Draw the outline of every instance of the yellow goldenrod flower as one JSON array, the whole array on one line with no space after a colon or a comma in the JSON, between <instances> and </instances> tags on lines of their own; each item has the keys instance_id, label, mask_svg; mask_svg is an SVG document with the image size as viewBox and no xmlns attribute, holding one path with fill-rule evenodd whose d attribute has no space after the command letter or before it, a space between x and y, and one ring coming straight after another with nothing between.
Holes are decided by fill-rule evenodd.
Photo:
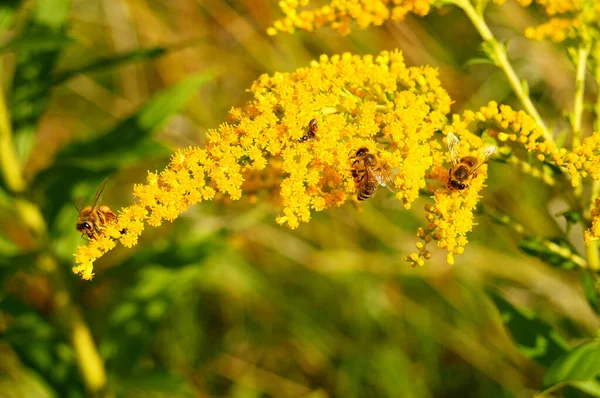
<instances>
[{"instance_id":1,"label":"yellow goldenrod flower","mask_svg":"<svg viewBox=\"0 0 600 398\"><path fill-rule=\"evenodd\" d=\"M600 179L600 132L594 132L593 134L585 138L582 143L570 152L563 148L553 153L547 161L551 161L559 167L566 168L571 177L571 182L573 186L578 186L581 182L581 178L589 177L595 180Z\"/></svg>"},{"instance_id":2,"label":"yellow goldenrod flower","mask_svg":"<svg viewBox=\"0 0 600 398\"><path fill-rule=\"evenodd\" d=\"M591 228L584 232L584 238L586 243L600 238L600 197L595 199L594 206L591 212L592 224Z\"/></svg>"},{"instance_id":3,"label":"yellow goldenrod flower","mask_svg":"<svg viewBox=\"0 0 600 398\"><path fill-rule=\"evenodd\" d=\"M295 72L261 76L251 87L254 98L244 109L233 109L229 117L230 121L207 133L205 148L191 147L177 152L166 169L159 173L149 173L146 184L136 184L132 193L138 202L120 210L115 231L124 231L118 237L106 233L78 250L76 272L91 278L92 262L114 246L113 239L119 239L124 246L131 247L136 244L146 224L157 227L164 221L174 221L182 211L201 201L213 199L217 193L236 201L246 192L253 201L259 193L265 192L265 198L283 209L276 222L295 228L302 222L309 222L312 212L343 204L356 193L349 156L361 147L367 147L391 170L396 170L394 181L398 188L396 196L408 208L425 186L426 173L438 155L440 144L433 138L435 132L443 129L450 109L451 100L441 85L435 69L428 67L406 67L400 52L383 52L375 57L346 54L329 57L323 56L308 67ZM302 139L313 120L318 124L318 133L310 141Z\"/></svg>"},{"instance_id":4,"label":"yellow goldenrod flower","mask_svg":"<svg viewBox=\"0 0 600 398\"><path fill-rule=\"evenodd\" d=\"M525 36L531 39L538 40L542 40L547 38L555 42L562 42L568 39L580 39L587 42L591 37L596 37L600 31L600 5L592 1L566 0L535 0L536 3L542 6L549 17L548 21L538 26L526 28ZM519 0L519 3L524 6L529 6L532 0Z\"/></svg>"},{"instance_id":5,"label":"yellow goldenrod flower","mask_svg":"<svg viewBox=\"0 0 600 398\"><path fill-rule=\"evenodd\" d=\"M472 230L474 223L474 210L478 202L480 192L483 188L487 175L487 165L482 165L468 183L468 188L458 191L452 191L447 188L449 170L452 160L445 144L443 149L440 145L433 158L433 166L428 173L428 177L440 181L441 187L434 189L432 197L434 204L425 204L426 216L428 223L427 228L418 228L417 235L421 240L416 245L419 253L413 253L405 257L405 261L409 262L412 266L424 266L424 260L430 259L431 255L426 245L435 239L439 248L448 251L447 260L448 264L454 264L454 255L462 254L465 246L468 242L466 234ZM473 120L475 113L467 110L463 122L458 115L453 115L453 125L446 127L446 131L461 135L460 156L475 155L484 147L483 140L465 128Z\"/></svg>"},{"instance_id":6,"label":"yellow goldenrod flower","mask_svg":"<svg viewBox=\"0 0 600 398\"><path fill-rule=\"evenodd\" d=\"M576 147L571 152L563 148L558 149L555 144L544 139L542 129L537 125L532 117L522 111L516 111L505 105L499 105L493 101L476 112L468 110L463 113L462 118L454 114L452 125L446 127L446 131L452 131L461 136L461 141L464 145L472 147L481 147L480 135L486 132L490 137L495 139L498 147L502 148L510 144L524 148L529 152L535 154L538 160L551 163L566 170L570 176L572 186L578 186L583 178L590 177L595 180L600 179L600 133L596 132L584 139L581 145ZM475 130L476 134L470 133Z\"/></svg>"},{"instance_id":7,"label":"yellow goldenrod flower","mask_svg":"<svg viewBox=\"0 0 600 398\"><path fill-rule=\"evenodd\" d=\"M351 23L355 22L360 28L366 28L372 25L381 26L385 20L402 21L409 12L423 17L429 13L433 0L333 0L323 5L316 7L311 7L310 0L299 1L295 0L281 0L279 5L285 17L276 21L273 26L267 30L267 34L274 35L280 32L292 33L297 29L312 31L322 27L329 27L343 35L350 33L351 29Z\"/></svg>"}]
</instances>

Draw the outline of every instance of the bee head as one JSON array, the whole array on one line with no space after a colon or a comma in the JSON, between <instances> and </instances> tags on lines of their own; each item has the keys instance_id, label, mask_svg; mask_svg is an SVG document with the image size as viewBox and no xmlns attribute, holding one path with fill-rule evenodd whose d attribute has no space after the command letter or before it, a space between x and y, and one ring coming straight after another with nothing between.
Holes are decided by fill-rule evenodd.
<instances>
[{"instance_id":1,"label":"bee head","mask_svg":"<svg viewBox=\"0 0 600 398\"><path fill-rule=\"evenodd\" d=\"M464 190L466 187L467 186L463 183L459 181L455 180L450 180L449 184L451 188L455 189L456 190Z\"/></svg>"},{"instance_id":2,"label":"bee head","mask_svg":"<svg viewBox=\"0 0 600 398\"><path fill-rule=\"evenodd\" d=\"M359 149L356 152L355 156L358 157L362 156L370 151L367 149L369 148L363 147Z\"/></svg>"},{"instance_id":3,"label":"bee head","mask_svg":"<svg viewBox=\"0 0 600 398\"><path fill-rule=\"evenodd\" d=\"M86 222L81 222L83 223L79 223L76 225L77 229L78 230L85 233L85 232L93 230L92 229L92 227L90 223Z\"/></svg>"}]
</instances>

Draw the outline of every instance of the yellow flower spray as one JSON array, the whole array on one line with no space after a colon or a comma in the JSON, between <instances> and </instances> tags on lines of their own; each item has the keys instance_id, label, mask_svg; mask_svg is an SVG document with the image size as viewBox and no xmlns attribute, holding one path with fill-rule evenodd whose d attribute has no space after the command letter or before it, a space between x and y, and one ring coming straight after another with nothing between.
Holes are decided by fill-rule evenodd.
<instances>
[{"instance_id":1,"label":"yellow flower spray","mask_svg":"<svg viewBox=\"0 0 600 398\"><path fill-rule=\"evenodd\" d=\"M74 271L89 280L93 275L93 262L115 246L118 239L125 247L134 247L146 225L159 226L164 221L172 221L192 205L224 195L236 201L245 193L251 202L260 199L272 201L282 211L275 221L293 229L310 220L312 212L342 205L356 196L356 183L351 172L350 156L364 146L392 172L397 197L407 209L428 188L434 203L427 206L428 227L419 229L418 252L405 257L412 266L421 265L431 256L425 245L434 240L447 254L448 263L454 263L454 255L462 253L467 242L466 234L472 230L475 209L486 179L486 166L481 167L465 191L451 192L446 186L451 159L443 135L452 132L461 139L461 156L476 154L485 145L480 135L485 134L501 148L511 142L537 154L539 160L565 166L574 177L599 176L597 156L593 151L598 135L590 137L572 153L557 150L554 144L545 140L543 130L526 114L492 102L477 112L468 111L448 118L451 100L440 84L436 70L430 67L407 67L400 52L383 52L376 57L348 55L325 57L295 72L261 76L250 88L254 98L242 109L232 108L228 122L208 132L205 148L189 147L174 154L168 167L160 173L149 173L146 184L136 184L132 193L138 202L120 210L116 224L106 226L101 235L78 249ZM306 135L311 125L317 126L314 136Z\"/></svg>"},{"instance_id":2,"label":"yellow flower spray","mask_svg":"<svg viewBox=\"0 0 600 398\"><path fill-rule=\"evenodd\" d=\"M307 68L300 69L293 73L277 73L272 76L262 76L250 87L254 97L243 110L234 108L230 113L230 122L208 132L205 148L190 147L176 153L167 168L159 173L149 173L146 185L135 185L133 193L138 202L119 211L118 225L110 226L99 238L78 249L74 271L88 279L92 277L92 262L115 246L115 237L127 248L135 245L146 224L158 227L164 220L172 221L183 211L200 201L213 199L216 193L226 194L233 200L240 199L245 189L253 197L257 194L256 173L270 177L269 183L259 187L279 194L274 201L282 207L282 213L276 221L292 228L310 220L311 212L342 205L355 193L355 184L350 171L349 155L362 147L367 147L392 170L399 170L394 180L398 188L397 196L408 209L425 185L425 174L432 164L432 152L440 148L433 134L442 129L450 109L450 98L439 82L436 71L429 67L406 67L401 53L394 51L363 57L346 54L329 58L325 56ZM302 139L313 118L318 126L318 134L310 140ZM126 230L121 237L116 231Z\"/></svg>"}]
</instances>

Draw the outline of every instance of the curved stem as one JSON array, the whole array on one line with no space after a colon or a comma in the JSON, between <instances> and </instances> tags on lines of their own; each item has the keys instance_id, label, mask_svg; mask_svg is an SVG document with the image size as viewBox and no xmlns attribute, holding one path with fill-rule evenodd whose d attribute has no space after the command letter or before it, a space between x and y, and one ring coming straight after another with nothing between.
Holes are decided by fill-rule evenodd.
<instances>
[{"instance_id":1,"label":"curved stem","mask_svg":"<svg viewBox=\"0 0 600 398\"><path fill-rule=\"evenodd\" d=\"M545 140L553 144L555 143L554 139L525 90L508 59L505 47L496 39L483 18L472 5L469 0L454 0L454 3L463 10L481 36L490 51L490 56L496 65L503 70L514 92L521 102L526 111L531 115L542 130Z\"/></svg>"},{"instance_id":2,"label":"curved stem","mask_svg":"<svg viewBox=\"0 0 600 398\"><path fill-rule=\"evenodd\" d=\"M583 45L578 49L576 61L576 69L575 92L573 112L571 116L571 123L573 132L572 143L573 148L581 144L582 132L582 126L583 106L585 82L586 67L591 48L591 45Z\"/></svg>"},{"instance_id":3,"label":"curved stem","mask_svg":"<svg viewBox=\"0 0 600 398\"><path fill-rule=\"evenodd\" d=\"M54 316L65 331L72 345L77 357L77 363L87 390L92 393L98 393L103 389L106 383L106 376L103 363L94 342L88 326L82 316L79 308L73 301L64 281L64 276L55 258L48 253L47 240L47 226L39 207L24 198L22 194L27 187L22 175L22 170L13 147L9 115L7 110L3 91L0 86L0 171L9 190L16 195L13 198L16 212L22 223L33 231L46 250L38 259L37 263L38 269L50 279L55 290L54 295Z\"/></svg>"},{"instance_id":4,"label":"curved stem","mask_svg":"<svg viewBox=\"0 0 600 398\"><path fill-rule=\"evenodd\" d=\"M77 364L87 390L92 393L98 393L103 389L106 383L106 376L103 361L97 350L90 330L81 313L80 309L72 300L68 290L58 263L55 258L48 254L42 254L38 259L37 264L39 269L49 277L52 282L55 289L54 296L54 303L55 307L54 314L56 320L65 330L73 348L77 359Z\"/></svg>"},{"instance_id":5,"label":"curved stem","mask_svg":"<svg viewBox=\"0 0 600 398\"><path fill-rule=\"evenodd\" d=\"M595 105L594 131L600 131L600 43L597 43L593 51L592 57L596 59L596 65L593 72L598 92ZM597 271L600 270L600 263L598 241L591 241L586 244L586 253L590 269ZM588 209L588 214L590 214L595 205L595 198L600 197L600 181L597 180L593 182L590 194L590 201Z\"/></svg>"},{"instance_id":6,"label":"curved stem","mask_svg":"<svg viewBox=\"0 0 600 398\"><path fill-rule=\"evenodd\" d=\"M16 154L14 150L11 127L3 90L0 86L0 169L5 183L7 187L11 192L18 193L22 192L25 188L25 182L22 175L20 165Z\"/></svg>"}]
</instances>

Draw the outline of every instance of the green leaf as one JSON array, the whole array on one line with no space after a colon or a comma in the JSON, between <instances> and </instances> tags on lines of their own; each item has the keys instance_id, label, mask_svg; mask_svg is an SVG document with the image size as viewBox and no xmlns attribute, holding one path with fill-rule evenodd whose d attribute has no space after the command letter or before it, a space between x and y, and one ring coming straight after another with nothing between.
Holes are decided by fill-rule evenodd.
<instances>
[{"instance_id":1,"label":"green leaf","mask_svg":"<svg viewBox=\"0 0 600 398\"><path fill-rule=\"evenodd\" d=\"M560 268L569 269L580 268L585 268L586 264L585 260L577 254L575 250L569 242L561 238L554 238L548 239L540 237L525 237L519 244L520 249L527 254L538 258L544 262Z\"/></svg>"},{"instance_id":2,"label":"green leaf","mask_svg":"<svg viewBox=\"0 0 600 398\"><path fill-rule=\"evenodd\" d=\"M494 65L494 63L488 58L479 57L475 58L472 58L466 61L463 67L466 68L473 65L482 64L487 64Z\"/></svg>"},{"instance_id":3,"label":"green leaf","mask_svg":"<svg viewBox=\"0 0 600 398\"><path fill-rule=\"evenodd\" d=\"M11 111L14 134L14 140L18 155L22 159L27 157L34 145L35 131L39 120L46 107L49 96L53 71L64 46L63 40L68 40L65 33L67 29L68 15L70 8L70 0L45 0L36 2L31 19L19 37L15 39L16 43L20 43L25 47L16 52L16 66L12 88L11 103ZM44 45L35 45L35 40L39 40Z\"/></svg>"},{"instance_id":4,"label":"green leaf","mask_svg":"<svg viewBox=\"0 0 600 398\"><path fill-rule=\"evenodd\" d=\"M171 116L179 111L188 102L201 86L211 79L213 75L209 72L204 72L188 78L174 86L154 96L133 116L121 123L106 134L84 141L76 142L65 147L56 158L56 164L62 166L76 166L95 171L110 170L129 165L139 160L163 152L163 147L157 143L148 139L151 133L162 126Z\"/></svg>"},{"instance_id":5,"label":"green leaf","mask_svg":"<svg viewBox=\"0 0 600 398\"><path fill-rule=\"evenodd\" d=\"M0 4L0 36L12 23L13 18L15 13L21 2L20 0L3 0Z\"/></svg>"},{"instance_id":6,"label":"green leaf","mask_svg":"<svg viewBox=\"0 0 600 398\"><path fill-rule=\"evenodd\" d=\"M60 84L72 78L76 75L109 69L127 63L141 61L148 61L163 55L176 47L157 47L153 48L136 50L129 52L112 56L102 57L89 63L79 67L63 71L57 72L53 80L54 85Z\"/></svg>"},{"instance_id":7,"label":"green leaf","mask_svg":"<svg viewBox=\"0 0 600 398\"><path fill-rule=\"evenodd\" d=\"M120 396L146 396L151 395L160 396L165 395L181 397L192 397L196 396L192 387L187 380L178 375L168 373L164 370L156 369L158 370L148 371L141 374L124 376L117 372L112 380L116 390Z\"/></svg>"},{"instance_id":8,"label":"green leaf","mask_svg":"<svg viewBox=\"0 0 600 398\"><path fill-rule=\"evenodd\" d=\"M133 164L139 160L165 153L165 148L151 139L151 134L187 103L201 86L210 80L213 76L210 71L191 76L173 87L155 95L135 114L119 124L107 133L85 141L75 142L67 146L60 151L55 160L55 165L36 176L32 191L43 193L43 198L53 198L44 202L44 214L51 228L62 207L72 205L74 187L84 181L89 184L92 192L96 189L101 180L119 168Z\"/></svg>"},{"instance_id":9,"label":"green leaf","mask_svg":"<svg viewBox=\"0 0 600 398\"><path fill-rule=\"evenodd\" d=\"M510 331L513 338L519 347L525 355L536 360L543 365L548 366L555 361L558 357L566 352L569 347L562 337L555 332L552 327L542 320L536 317L535 314L516 307L501 297L492 292L490 295L498 308L506 326Z\"/></svg>"},{"instance_id":10,"label":"green leaf","mask_svg":"<svg viewBox=\"0 0 600 398\"><path fill-rule=\"evenodd\" d=\"M583 344L575 348L555 361L545 374L543 380L543 384L544 388L550 388L559 384L570 384L574 382L581 382L594 381L595 378L600 375L600 340L596 340ZM584 383L582 386L590 386Z\"/></svg>"},{"instance_id":11,"label":"green leaf","mask_svg":"<svg viewBox=\"0 0 600 398\"><path fill-rule=\"evenodd\" d=\"M567 222L568 223L572 224L576 224L580 222L581 220L581 216L579 212L570 210L557 214L557 216L563 216Z\"/></svg>"},{"instance_id":12,"label":"green leaf","mask_svg":"<svg viewBox=\"0 0 600 398\"><path fill-rule=\"evenodd\" d=\"M6 52L12 51L19 52L25 51L32 52L59 51L74 41L62 33L50 32L45 35L41 36L37 34L27 34L16 37L1 47L0 48L0 54Z\"/></svg>"},{"instance_id":13,"label":"green leaf","mask_svg":"<svg viewBox=\"0 0 600 398\"><path fill-rule=\"evenodd\" d=\"M0 232L0 258L5 257L3 256L10 257L17 255L20 251L21 251L18 245L17 245L6 237Z\"/></svg>"},{"instance_id":14,"label":"green leaf","mask_svg":"<svg viewBox=\"0 0 600 398\"><path fill-rule=\"evenodd\" d=\"M598 277L592 272L585 270L582 273L582 286L584 290L587 301L597 314L600 314L600 298L598 295L598 286L597 288L598 281Z\"/></svg>"},{"instance_id":15,"label":"green leaf","mask_svg":"<svg viewBox=\"0 0 600 398\"><path fill-rule=\"evenodd\" d=\"M586 381L575 381L569 382L569 386L570 385L586 393L591 396L600 397L600 382L596 380L588 380Z\"/></svg>"}]
</instances>

